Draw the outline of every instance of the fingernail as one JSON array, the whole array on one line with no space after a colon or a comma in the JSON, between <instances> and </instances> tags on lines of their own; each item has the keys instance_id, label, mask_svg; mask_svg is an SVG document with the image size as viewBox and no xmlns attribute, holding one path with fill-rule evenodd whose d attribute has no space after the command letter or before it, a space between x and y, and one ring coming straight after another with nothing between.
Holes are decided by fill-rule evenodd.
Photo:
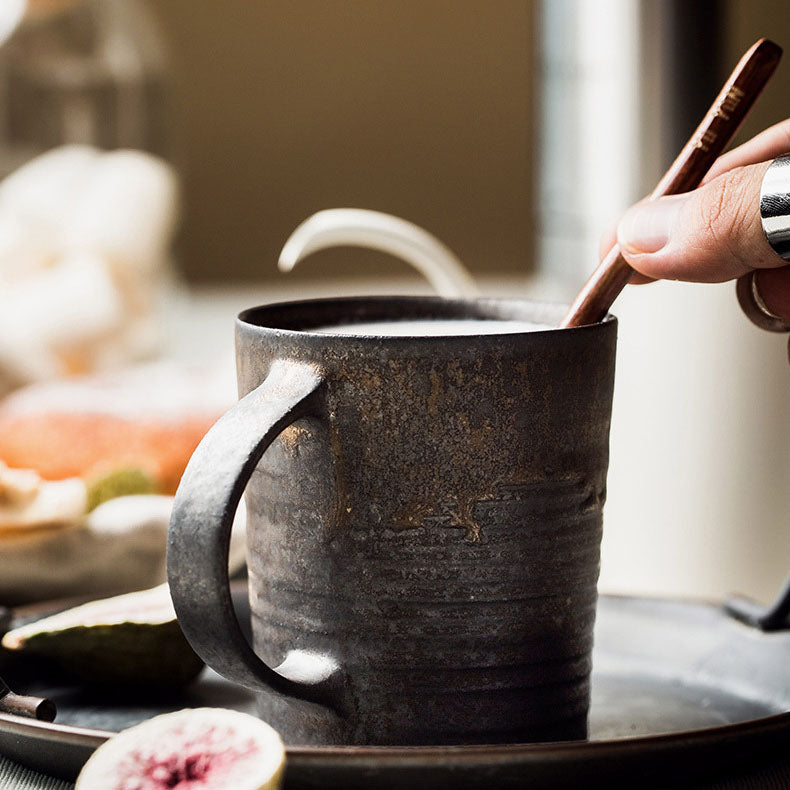
<instances>
[{"instance_id":1,"label":"fingernail","mask_svg":"<svg viewBox=\"0 0 790 790\"><path fill-rule=\"evenodd\" d=\"M676 195L639 203L628 210L622 218L617 229L618 245L626 251L637 254L656 253L667 245L672 235L672 231L678 216L686 200L686 195Z\"/></svg>"}]
</instances>

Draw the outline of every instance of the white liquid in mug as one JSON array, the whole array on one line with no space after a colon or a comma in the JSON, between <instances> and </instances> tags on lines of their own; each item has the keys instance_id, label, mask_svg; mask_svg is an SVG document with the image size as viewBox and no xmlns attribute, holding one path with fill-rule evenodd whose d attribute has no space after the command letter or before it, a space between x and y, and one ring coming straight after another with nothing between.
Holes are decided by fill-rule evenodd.
<instances>
[{"instance_id":1,"label":"white liquid in mug","mask_svg":"<svg viewBox=\"0 0 790 790\"><path fill-rule=\"evenodd\" d=\"M320 326L307 331L325 334L377 336L462 336L486 334L500 334L529 332L550 329L547 325L518 320L486 319L412 319L392 321L377 321Z\"/></svg>"}]
</instances>

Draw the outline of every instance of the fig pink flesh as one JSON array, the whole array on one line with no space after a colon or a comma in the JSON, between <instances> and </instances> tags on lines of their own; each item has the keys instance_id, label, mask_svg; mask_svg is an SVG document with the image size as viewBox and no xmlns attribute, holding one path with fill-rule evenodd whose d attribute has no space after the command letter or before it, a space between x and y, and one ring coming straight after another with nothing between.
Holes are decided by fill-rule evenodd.
<instances>
[{"instance_id":1,"label":"fig pink flesh","mask_svg":"<svg viewBox=\"0 0 790 790\"><path fill-rule=\"evenodd\" d=\"M163 742L140 748L129 756L126 762L129 771L125 777L119 776L118 790L161 790L165 788L176 790L196 790L231 786L232 777L242 775L259 752L259 748L251 738L238 743L239 732L225 728L214 728L203 732L196 738L193 733L174 732Z\"/></svg>"},{"instance_id":2,"label":"fig pink flesh","mask_svg":"<svg viewBox=\"0 0 790 790\"><path fill-rule=\"evenodd\" d=\"M285 750L281 739L273 728L261 720L247 714L228 709L202 707L165 713L127 729L108 739L88 760L80 773L75 786L81 790L245 790L279 787L283 773Z\"/></svg>"}]
</instances>

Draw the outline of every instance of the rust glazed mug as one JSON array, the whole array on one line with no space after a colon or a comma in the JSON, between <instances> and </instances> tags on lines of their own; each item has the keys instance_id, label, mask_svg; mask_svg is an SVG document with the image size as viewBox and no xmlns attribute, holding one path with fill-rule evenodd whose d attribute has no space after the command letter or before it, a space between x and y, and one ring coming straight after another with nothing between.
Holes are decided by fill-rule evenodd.
<instances>
[{"instance_id":1,"label":"rust glazed mug","mask_svg":"<svg viewBox=\"0 0 790 790\"><path fill-rule=\"evenodd\" d=\"M616 320L570 329L554 329L564 309L514 300L448 300L437 298L382 297L303 301L259 307L242 313L237 322L237 368L241 399L208 433L189 463L175 500L168 545L168 576L179 621L192 646L218 673L260 692L260 714L292 744L370 744L389 745L517 742L585 737L615 358ZM245 641L231 605L226 566L231 519L244 492L248 516L247 549L254 649Z\"/></svg>"}]
</instances>

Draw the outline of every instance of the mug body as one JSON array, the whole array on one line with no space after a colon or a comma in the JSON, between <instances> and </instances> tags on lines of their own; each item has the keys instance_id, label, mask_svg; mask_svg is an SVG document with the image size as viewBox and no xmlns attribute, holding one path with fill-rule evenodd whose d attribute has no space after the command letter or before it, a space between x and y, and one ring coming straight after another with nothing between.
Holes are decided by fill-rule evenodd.
<instances>
[{"instance_id":1,"label":"mug body","mask_svg":"<svg viewBox=\"0 0 790 790\"><path fill-rule=\"evenodd\" d=\"M260 712L292 744L428 744L516 742L586 737L592 641L606 477L616 338L615 319L576 329L553 329L563 309L520 301L391 297L308 301L260 307L242 313L237 323L237 364L241 396L259 386L276 360L315 363L325 381L315 410L285 428L261 458L246 489L249 584L255 650L270 667L309 665L311 656L330 656L345 675L344 705L331 707L294 699L273 691L261 693ZM543 325L537 331L456 336L354 336L314 330L343 322L442 319L514 319Z\"/></svg>"}]
</instances>

